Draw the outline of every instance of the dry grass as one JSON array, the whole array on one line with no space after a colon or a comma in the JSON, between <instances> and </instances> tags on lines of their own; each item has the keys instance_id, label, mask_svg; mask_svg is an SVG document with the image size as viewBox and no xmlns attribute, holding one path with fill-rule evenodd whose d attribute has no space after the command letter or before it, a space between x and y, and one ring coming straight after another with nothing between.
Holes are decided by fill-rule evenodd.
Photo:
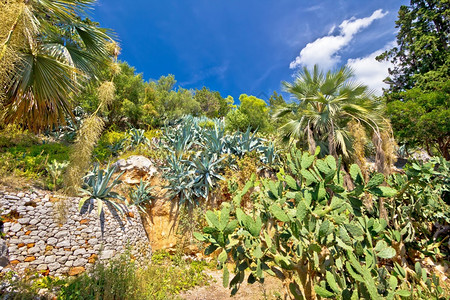
<instances>
[{"instance_id":1,"label":"dry grass","mask_svg":"<svg viewBox=\"0 0 450 300\"><path fill-rule=\"evenodd\" d=\"M70 195L76 195L81 185L81 181L82 177L91 166L91 158L93 150L103 130L104 124L103 120L97 116L91 116L85 119L78 133L78 136L72 148L69 165L66 172L66 181L65 179L66 192Z\"/></svg>"},{"instance_id":2,"label":"dry grass","mask_svg":"<svg viewBox=\"0 0 450 300\"><path fill-rule=\"evenodd\" d=\"M109 105L114 101L115 95L115 86L113 82L111 81L104 81L99 87L97 93L98 91L98 97L103 108L108 106Z\"/></svg>"},{"instance_id":3,"label":"dry grass","mask_svg":"<svg viewBox=\"0 0 450 300\"><path fill-rule=\"evenodd\" d=\"M359 122L353 121L348 124L349 130L351 134L354 139L353 144L353 148L356 161L360 168L366 180L368 175L367 171L365 153L365 146L368 141L365 129Z\"/></svg>"}]
</instances>

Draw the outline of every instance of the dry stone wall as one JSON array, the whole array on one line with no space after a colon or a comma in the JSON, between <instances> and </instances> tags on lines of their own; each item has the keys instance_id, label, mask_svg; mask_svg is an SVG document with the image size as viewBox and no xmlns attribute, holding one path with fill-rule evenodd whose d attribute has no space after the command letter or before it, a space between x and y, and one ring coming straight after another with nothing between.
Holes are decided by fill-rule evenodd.
<instances>
[{"instance_id":1,"label":"dry stone wall","mask_svg":"<svg viewBox=\"0 0 450 300\"><path fill-rule=\"evenodd\" d=\"M43 191L35 191L16 193L2 191L0 186L0 215L3 220L1 228L3 235L0 245L3 249L0 253L0 269L6 265L10 268L20 273L27 270L40 271L53 275L76 275L92 267L97 260L107 260L129 249L132 256L139 260L143 260L150 257L151 253L150 245L139 215L135 207L129 207L126 216L119 216L114 210L104 206L104 212L99 218L97 210L96 202L87 202L80 212L78 208L79 198L53 198L51 194Z\"/></svg>"}]
</instances>

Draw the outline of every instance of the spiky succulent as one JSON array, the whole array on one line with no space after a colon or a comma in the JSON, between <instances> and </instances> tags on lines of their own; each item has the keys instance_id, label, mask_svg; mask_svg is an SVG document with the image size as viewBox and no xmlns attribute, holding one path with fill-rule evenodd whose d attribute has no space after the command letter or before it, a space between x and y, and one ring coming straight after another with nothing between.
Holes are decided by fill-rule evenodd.
<instances>
[{"instance_id":1,"label":"spiky succulent","mask_svg":"<svg viewBox=\"0 0 450 300\"><path fill-rule=\"evenodd\" d=\"M122 205L110 200L113 199L124 200L124 198L112 190L117 185L121 183L119 179L123 174L124 172L119 173L111 182L112 177L116 170L116 166L111 167L108 165L106 169L101 169L97 166L84 177L84 182L82 187L80 190L84 197L80 200L79 205L80 210L87 200L97 200L98 212L99 216L102 212L104 203L110 205L118 211L118 212L123 214L126 211Z\"/></svg>"}]
</instances>

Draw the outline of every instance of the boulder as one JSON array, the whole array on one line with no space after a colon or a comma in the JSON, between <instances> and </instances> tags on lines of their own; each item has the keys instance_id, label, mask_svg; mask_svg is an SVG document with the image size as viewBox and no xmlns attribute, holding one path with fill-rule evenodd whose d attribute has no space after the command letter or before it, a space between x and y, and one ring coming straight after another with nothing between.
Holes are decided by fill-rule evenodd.
<instances>
[{"instance_id":1,"label":"boulder","mask_svg":"<svg viewBox=\"0 0 450 300\"><path fill-rule=\"evenodd\" d=\"M121 172L125 172L121 178L122 181L128 184L134 184L139 183L141 179L147 179L153 177L157 172L157 168L153 164L151 160L143 156L139 155L133 155L126 159L119 159L116 163L112 164L117 167L117 171Z\"/></svg>"}]
</instances>

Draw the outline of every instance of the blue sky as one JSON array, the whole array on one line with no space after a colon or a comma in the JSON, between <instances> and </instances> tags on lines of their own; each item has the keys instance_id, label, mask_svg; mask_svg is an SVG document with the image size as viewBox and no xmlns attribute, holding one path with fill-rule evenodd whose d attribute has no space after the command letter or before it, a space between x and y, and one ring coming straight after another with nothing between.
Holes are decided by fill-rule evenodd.
<instances>
[{"instance_id":1,"label":"blue sky","mask_svg":"<svg viewBox=\"0 0 450 300\"><path fill-rule=\"evenodd\" d=\"M374 57L384 49L391 46L396 34L395 23L400 5L408 4L408 1L390 1L332 0L328 1L270 0L167 0L163 1L147 0L124 1L120 0L99 0L92 15L94 20L100 22L101 26L113 29L118 36L122 49L120 59L126 61L147 79L158 79L161 75L174 74L179 85L185 88L199 88L206 86L221 93L225 97L230 94L236 99L243 93L259 96L266 100L274 90L281 92L281 80L291 81L294 73L302 66L311 66L317 63L326 69L338 67L348 63L354 68L358 79L380 93L388 64L375 62Z\"/></svg>"}]
</instances>

